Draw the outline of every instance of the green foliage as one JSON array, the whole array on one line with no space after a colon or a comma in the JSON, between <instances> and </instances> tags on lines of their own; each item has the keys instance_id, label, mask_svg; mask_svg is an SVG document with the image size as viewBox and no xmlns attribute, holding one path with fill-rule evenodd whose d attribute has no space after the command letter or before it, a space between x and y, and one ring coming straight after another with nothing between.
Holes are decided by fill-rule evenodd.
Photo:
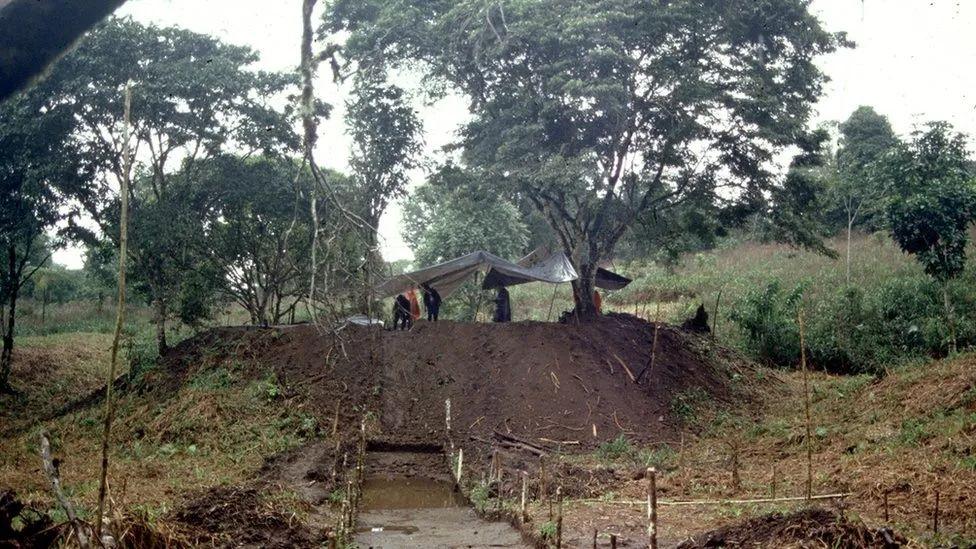
<instances>
[{"instance_id":1,"label":"green foliage","mask_svg":"<svg viewBox=\"0 0 976 549\"><path fill-rule=\"evenodd\" d=\"M479 483L472 487L469 495L471 501L479 512L484 512L488 507L491 497L491 492L489 487L487 484Z\"/></svg>"},{"instance_id":2,"label":"green foliage","mask_svg":"<svg viewBox=\"0 0 976 549\"><path fill-rule=\"evenodd\" d=\"M621 434L613 440L601 444L597 450L597 454L599 458L605 461L612 461L620 458L627 454L631 453L633 449L629 441L625 435Z\"/></svg>"},{"instance_id":3,"label":"green foliage","mask_svg":"<svg viewBox=\"0 0 976 549\"><path fill-rule=\"evenodd\" d=\"M457 89L471 100L471 117L460 134L465 163L484 170L506 195L526 197L541 213L580 271L580 295L590 295L598 262L611 258L615 245L641 215L645 223L666 223L671 217L655 215L700 197L755 212L777 181L766 168L775 151L797 139L825 80L814 60L845 43L843 37L826 32L803 0L755 2L658 3L641 0L507 0L489 5L473 0L455 2L344 0L333 3L325 16L324 30L347 36L344 54L362 64L421 70L430 90ZM593 303L583 300L583 314L592 312ZM458 24L464 21L485 21L484 25ZM742 192L718 192L734 185Z\"/></svg>"},{"instance_id":4,"label":"green foliage","mask_svg":"<svg viewBox=\"0 0 976 549\"><path fill-rule=\"evenodd\" d=\"M943 282L956 277L963 272L969 225L976 219L976 188L965 136L954 132L947 123L930 123L926 130L913 133L911 141L900 146L884 161L883 176L894 191L886 212L893 236L905 252L914 255L929 275Z\"/></svg>"},{"instance_id":5,"label":"green foliage","mask_svg":"<svg viewBox=\"0 0 976 549\"><path fill-rule=\"evenodd\" d=\"M528 240L527 230L518 209L481 180L475 173L447 164L434 173L428 182L415 190L405 204L403 237L413 249L417 265L430 265L482 249L506 259L515 259L523 253ZM453 298L444 302L444 316L472 319L480 304L491 299L478 286L479 280L461 286Z\"/></svg>"},{"instance_id":6,"label":"green foliage","mask_svg":"<svg viewBox=\"0 0 976 549\"><path fill-rule=\"evenodd\" d=\"M779 282L774 280L764 287L750 291L736 306L730 314L730 319L739 324L745 334L745 342L750 353L768 364L795 364L799 356L799 340L797 326L797 308L803 293L803 286L797 286L790 290L783 289Z\"/></svg>"},{"instance_id":7,"label":"green foliage","mask_svg":"<svg viewBox=\"0 0 976 549\"><path fill-rule=\"evenodd\" d=\"M555 540L557 528L557 525L552 521L548 521L543 523L539 526L539 535L542 540L547 541L551 541Z\"/></svg>"},{"instance_id":8,"label":"green foliage","mask_svg":"<svg viewBox=\"0 0 976 549\"><path fill-rule=\"evenodd\" d=\"M161 347L165 345L165 322L173 316L193 325L208 316L221 271L213 266L201 245L203 210L208 205L194 200L192 172L197 163L231 148L280 153L297 146L298 139L291 127L289 110L282 112L272 106L276 98L294 83L294 76L251 70L258 56L248 48L225 44L216 38L177 28L161 28L124 19L111 19L94 31L55 66L48 80L79 122L71 141L75 153L99 176L91 180L95 189L90 198L81 202L91 218L99 223L99 232L72 225L73 235L92 245L107 237L117 247L120 207L116 184L125 176L123 157L123 89L132 82L131 143L139 150L149 154L136 156L130 196L129 244L130 278L134 288L155 305Z\"/></svg>"}]
</instances>

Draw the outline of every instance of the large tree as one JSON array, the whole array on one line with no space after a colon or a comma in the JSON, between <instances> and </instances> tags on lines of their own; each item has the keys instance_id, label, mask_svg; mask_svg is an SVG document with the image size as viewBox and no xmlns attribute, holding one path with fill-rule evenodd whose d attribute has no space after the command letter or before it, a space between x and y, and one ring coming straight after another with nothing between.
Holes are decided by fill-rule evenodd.
<instances>
[{"instance_id":1,"label":"large tree","mask_svg":"<svg viewBox=\"0 0 976 549\"><path fill-rule=\"evenodd\" d=\"M75 121L70 110L58 103L57 98L47 86L41 86L0 104L0 298L3 346L0 355L0 392L12 391L9 381L15 337L18 298L29 280L47 261L50 255L46 234L76 213L72 205L74 201L87 199L90 190L77 157L69 144Z\"/></svg>"},{"instance_id":2,"label":"large tree","mask_svg":"<svg viewBox=\"0 0 976 549\"><path fill-rule=\"evenodd\" d=\"M857 225L876 228L886 188L873 173L878 161L899 142L887 118L868 106L860 106L839 126L840 138L835 167L836 171L831 190L840 209L844 215L847 240L846 247L846 281L850 284L851 260L851 244L852 232Z\"/></svg>"},{"instance_id":3,"label":"large tree","mask_svg":"<svg viewBox=\"0 0 976 549\"><path fill-rule=\"evenodd\" d=\"M639 216L676 207L705 192L717 202L750 204L754 208L776 183L774 154L800 136L825 79L814 61L844 42L843 37L826 32L809 10L809 0L739 0L724 2L690 2L683 0L399 0L339 0L327 16L327 29L349 32L344 54L364 65L409 66L423 71L431 88L442 82L469 97L473 116L461 135L467 161L495 175L498 182L518 189L542 212L582 275L574 285L579 295L591 297L597 265L612 255L615 245ZM596 313L591 299L582 299L579 312L585 318Z\"/></svg>"},{"instance_id":4,"label":"large tree","mask_svg":"<svg viewBox=\"0 0 976 549\"><path fill-rule=\"evenodd\" d=\"M191 173L199 162L231 148L247 155L255 151L278 151L298 145L287 116L273 106L274 98L294 83L292 76L251 70L258 54L245 47L228 45L215 38L177 28L161 28L124 19L112 19L88 35L82 44L56 65L51 77L63 90L63 102L73 107L80 125L75 137L86 162L98 175L99 199L86 202L88 212L100 225L102 235L114 238L118 233L118 181L123 177L122 91L132 81L132 138L137 168L129 196L131 207L130 258L136 284L145 288L154 307L159 352L167 348L166 322L174 313L176 299L199 304L200 281L186 275L202 265L193 254L200 231L198 220L185 208L171 177L174 172ZM99 235L87 234L90 241Z\"/></svg>"},{"instance_id":5,"label":"large tree","mask_svg":"<svg viewBox=\"0 0 976 549\"><path fill-rule=\"evenodd\" d=\"M250 158L222 155L202 163L192 179L194 200L203 206L200 210L204 225L203 237L211 265L221 273L223 292L247 311L253 324L276 324L293 317L299 303L307 294L307 281L311 267L312 225L311 212L306 204L314 185L309 168L292 158L260 156ZM353 199L353 186L347 177L333 171L326 174L339 201L348 202ZM329 227L338 213L325 201L317 204L319 221ZM342 267L348 268L350 261L339 254L329 258L328 266L334 272L322 273L327 279ZM348 250L351 243L343 239L351 235L339 234L331 250Z\"/></svg>"},{"instance_id":6,"label":"large tree","mask_svg":"<svg viewBox=\"0 0 976 549\"><path fill-rule=\"evenodd\" d=\"M949 293L949 283L964 271L970 227L976 219L976 177L968 149L966 136L953 130L949 123L935 122L913 133L909 141L898 145L893 152L887 155L878 169L880 176L890 190L886 211L887 220L892 236L904 251L915 256L926 272L942 284L945 312L949 329L949 350L955 352L956 342L954 313Z\"/></svg>"},{"instance_id":7,"label":"large tree","mask_svg":"<svg viewBox=\"0 0 976 549\"><path fill-rule=\"evenodd\" d=\"M381 216L390 202L405 195L409 170L417 166L421 147L420 137L422 132L421 124L403 89L386 81L386 75L381 71L366 67L355 74L351 100L346 103L346 121L353 144L350 166L360 193L359 208L367 225L367 255L376 267L381 264L377 248L377 228Z\"/></svg>"}]
</instances>

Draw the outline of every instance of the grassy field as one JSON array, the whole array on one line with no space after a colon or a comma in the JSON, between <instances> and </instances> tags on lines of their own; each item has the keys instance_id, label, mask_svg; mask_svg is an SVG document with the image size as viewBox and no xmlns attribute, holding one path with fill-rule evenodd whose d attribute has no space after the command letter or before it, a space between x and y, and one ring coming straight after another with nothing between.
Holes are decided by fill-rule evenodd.
<instances>
[{"instance_id":1,"label":"grassy field","mask_svg":"<svg viewBox=\"0 0 976 549\"><path fill-rule=\"evenodd\" d=\"M239 361L197 364L188 382L171 392L142 394L140 390L123 393L118 402L111 477L122 484L112 487L117 506L145 513L150 520L162 515L187 497L213 486L235 486L254 477L266 458L299 445L315 434L317 423L294 401L304 401L302 394L288 394L263 366ZM112 336L99 333L64 333L44 336L25 336L18 339L13 376L23 393L16 396L3 396L0 402L0 487L14 487L22 501L51 512L56 519L63 519L63 512L53 501L48 482L40 466L38 436L42 429L50 434L54 452L63 460L60 467L66 493L74 500L82 516L89 516L96 502L103 410L98 404L53 419L42 420L73 401L104 385ZM142 375L157 375L150 369Z\"/></svg>"}]
</instances>

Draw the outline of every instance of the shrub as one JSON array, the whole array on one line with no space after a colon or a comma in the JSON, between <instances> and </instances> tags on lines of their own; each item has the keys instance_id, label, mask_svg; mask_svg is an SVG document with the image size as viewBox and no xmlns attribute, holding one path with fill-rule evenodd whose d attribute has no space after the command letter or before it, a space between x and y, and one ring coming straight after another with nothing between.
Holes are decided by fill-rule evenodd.
<instances>
[{"instance_id":1,"label":"shrub","mask_svg":"<svg viewBox=\"0 0 976 549\"><path fill-rule=\"evenodd\" d=\"M795 364L799 358L799 340L796 317L798 305L804 289L802 284L788 291L784 290L778 280L774 280L761 289L748 291L742 300L736 303L729 315L730 319L738 324L744 333L746 349L759 360L771 365L785 366Z\"/></svg>"}]
</instances>

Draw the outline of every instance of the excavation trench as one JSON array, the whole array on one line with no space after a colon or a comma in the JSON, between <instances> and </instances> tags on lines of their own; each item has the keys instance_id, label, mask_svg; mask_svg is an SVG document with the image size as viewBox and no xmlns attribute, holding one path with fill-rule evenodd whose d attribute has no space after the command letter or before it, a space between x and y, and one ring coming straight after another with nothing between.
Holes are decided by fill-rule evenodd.
<instances>
[{"instance_id":1,"label":"excavation trench","mask_svg":"<svg viewBox=\"0 0 976 549\"><path fill-rule=\"evenodd\" d=\"M444 454L425 448L417 448L412 451L372 451L366 454L364 478L354 540L359 547L388 548L415 547L530 547L512 526L504 522L491 521L481 518L454 487Z\"/></svg>"}]
</instances>

